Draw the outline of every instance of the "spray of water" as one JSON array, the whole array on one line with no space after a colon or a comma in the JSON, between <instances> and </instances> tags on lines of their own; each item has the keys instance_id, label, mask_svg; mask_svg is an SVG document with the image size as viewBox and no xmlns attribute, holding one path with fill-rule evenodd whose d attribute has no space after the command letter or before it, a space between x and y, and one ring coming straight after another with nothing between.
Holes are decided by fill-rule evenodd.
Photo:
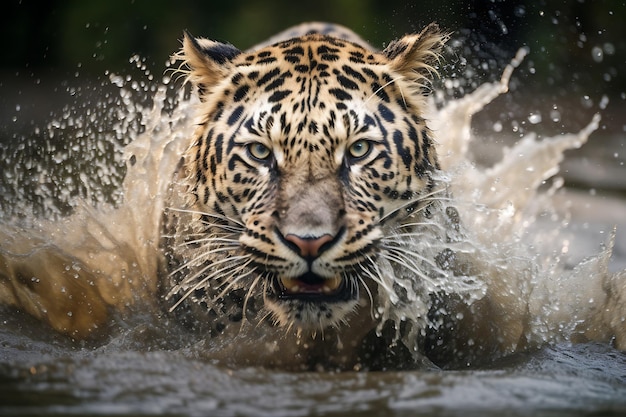
<instances>
[{"instance_id":1,"label":"spray of water","mask_svg":"<svg viewBox=\"0 0 626 417\"><path fill-rule=\"evenodd\" d=\"M475 320L492 320L503 329L505 350L514 351L524 339L527 343L553 341L578 336L596 339L615 337L619 347L626 348L626 272L610 274L607 267L612 241L603 252L568 271L551 254L562 245L559 229L539 231L533 229L537 215L550 210L551 197L562 184L556 179L546 191L539 192L540 187L557 172L565 150L580 147L598 126L600 116L595 116L581 132L540 140L528 133L493 168L477 168L468 155L473 139L470 127L471 118L497 96L506 92L511 73L527 52L522 49L503 73L500 82L484 84L473 92L438 109L432 103L428 117L435 133L444 174L439 180L453 197L437 221L458 232L453 236L437 230L424 230L433 236L429 241L404 241L432 262L426 269L440 277L436 280L424 274L417 289L414 274L387 283L391 295L375 313L382 321L418 324L401 337L409 347L424 327L438 324L427 317L429 306L420 293L441 293L458 295L468 306L480 306L481 301L489 299L490 311L498 317L479 317ZM78 177L86 190L81 197L71 198L72 214L64 216L51 210L55 216L15 215L28 209L18 205L4 210L0 235L0 302L19 308L51 324L55 329L76 337L86 337L108 321L110 311L157 310L158 275L161 259L159 248L161 218L180 156L193 136L196 97L181 90L173 94L167 78L152 92L150 85L111 74L109 81L120 89L114 117L104 121L112 126L112 139L125 138L126 146L113 146L114 159L127 163L116 170L108 160L98 165L99 181L114 183L124 168L120 195L109 202L91 185L94 181L78 171ZM49 135L98 122L92 116L75 119L68 116L48 126ZM151 106L144 106L132 95L139 92L151 93ZM13 171L16 184L31 174L29 170ZM55 205L41 186L42 206ZM392 265L380 261L381 276L396 276L383 272ZM18 152L8 157L14 162L21 158ZM45 183L46 172L41 172L41 184ZM94 146L85 140L77 146ZM22 194L21 201L33 201ZM464 320L462 312L457 319Z\"/></svg>"}]
</instances>

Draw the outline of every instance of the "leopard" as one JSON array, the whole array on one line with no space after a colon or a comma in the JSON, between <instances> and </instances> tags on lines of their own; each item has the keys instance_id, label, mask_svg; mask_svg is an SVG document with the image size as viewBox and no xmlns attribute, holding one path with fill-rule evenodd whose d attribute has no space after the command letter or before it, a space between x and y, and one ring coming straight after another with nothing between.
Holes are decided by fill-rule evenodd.
<instances>
[{"instance_id":1,"label":"leopard","mask_svg":"<svg viewBox=\"0 0 626 417\"><path fill-rule=\"evenodd\" d=\"M432 364L428 357L414 354L417 344L440 345L440 334L424 342L424 328L434 321L431 312L450 302L428 293L421 280L444 280L454 255L445 246L459 231L458 211L443 204L447 191L442 183L435 142L423 113L448 35L435 24L391 42L379 51L348 29L335 24L309 23L292 28L244 52L229 44L185 34L182 49L174 58L181 63L179 71L198 97L197 126L192 144L183 156L164 223L167 274L162 291L167 310L198 332L228 341L225 357L244 356L247 364L297 364L331 363L339 367L375 366L373 358L401 358L404 363ZM393 315L400 304L411 314ZM245 350L245 344L254 354L233 354Z\"/></svg>"},{"instance_id":2,"label":"leopard","mask_svg":"<svg viewBox=\"0 0 626 417\"><path fill-rule=\"evenodd\" d=\"M347 28L334 24L313 22L295 26L249 49L184 33L181 50L172 57L173 69L184 81L171 83L179 97L175 116L166 119L173 137L148 146L153 131L147 130L125 149L130 174L124 184L125 204L100 210L78 201L74 214L56 221L40 219L33 230L5 223L0 230L0 310L21 327L27 313L83 346L102 345L167 348L232 367L275 367L288 370L327 370L452 369L475 367L555 341L608 341L625 350L623 273L584 283L598 304L573 304L561 309L546 309L562 291L560 280L534 281L537 270L534 257L514 256L518 242L491 244L481 227L481 206L454 195L461 178L446 163L446 132L445 117L468 117L433 110L433 93L450 35L434 24L394 40L380 51ZM573 271L579 279L610 257L610 248ZM147 230L137 203L146 201ZM158 182L148 185L158 161ZM155 106L153 117L168 109ZM35 331L46 341L47 333Z\"/></svg>"}]
</instances>

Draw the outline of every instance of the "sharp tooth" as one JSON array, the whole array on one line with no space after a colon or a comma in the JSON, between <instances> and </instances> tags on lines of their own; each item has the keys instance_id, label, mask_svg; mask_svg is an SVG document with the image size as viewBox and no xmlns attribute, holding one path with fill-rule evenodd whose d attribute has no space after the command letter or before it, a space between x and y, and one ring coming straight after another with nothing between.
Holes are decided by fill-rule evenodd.
<instances>
[{"instance_id":1,"label":"sharp tooth","mask_svg":"<svg viewBox=\"0 0 626 417\"><path fill-rule=\"evenodd\" d=\"M340 277L334 277L336 278L328 279L326 285L325 283L324 288L328 288L330 292L331 291L336 290L340 285L342 281L342 278Z\"/></svg>"},{"instance_id":2,"label":"sharp tooth","mask_svg":"<svg viewBox=\"0 0 626 417\"><path fill-rule=\"evenodd\" d=\"M297 293L303 291L322 293L328 294L333 292L338 289L342 282L342 278L338 277L325 279L321 285L307 285L302 283L297 279L291 278L279 277L280 281L285 290L292 293Z\"/></svg>"},{"instance_id":3,"label":"sharp tooth","mask_svg":"<svg viewBox=\"0 0 626 417\"><path fill-rule=\"evenodd\" d=\"M293 292L297 290L298 289L298 285L296 280L287 278L282 278L281 276L280 280L282 284L285 288L286 289Z\"/></svg>"}]
</instances>

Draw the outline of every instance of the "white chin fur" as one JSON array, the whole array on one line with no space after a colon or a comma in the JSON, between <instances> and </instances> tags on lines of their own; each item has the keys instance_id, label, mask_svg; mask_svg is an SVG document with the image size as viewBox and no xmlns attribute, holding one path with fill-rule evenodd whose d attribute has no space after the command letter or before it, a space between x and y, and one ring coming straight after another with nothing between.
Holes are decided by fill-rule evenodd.
<instances>
[{"instance_id":1,"label":"white chin fur","mask_svg":"<svg viewBox=\"0 0 626 417\"><path fill-rule=\"evenodd\" d=\"M358 304L357 300L352 301L328 303L319 303L296 300L288 300L272 301L265 299L265 307L270 311L275 322L282 327L314 331L336 326L345 321L350 314L355 310Z\"/></svg>"}]
</instances>

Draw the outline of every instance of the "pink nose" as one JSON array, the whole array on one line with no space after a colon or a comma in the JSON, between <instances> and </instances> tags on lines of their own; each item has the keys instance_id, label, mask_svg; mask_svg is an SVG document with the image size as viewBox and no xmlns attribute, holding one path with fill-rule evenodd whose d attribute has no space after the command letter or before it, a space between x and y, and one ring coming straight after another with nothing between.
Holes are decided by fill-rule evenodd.
<instances>
[{"instance_id":1,"label":"pink nose","mask_svg":"<svg viewBox=\"0 0 626 417\"><path fill-rule=\"evenodd\" d=\"M300 255L304 258L317 258L319 255L320 249L324 244L333 240L332 236L328 234L325 234L319 237L306 238L302 238L296 235L292 234L285 235L286 240L294 244L298 247Z\"/></svg>"}]
</instances>

